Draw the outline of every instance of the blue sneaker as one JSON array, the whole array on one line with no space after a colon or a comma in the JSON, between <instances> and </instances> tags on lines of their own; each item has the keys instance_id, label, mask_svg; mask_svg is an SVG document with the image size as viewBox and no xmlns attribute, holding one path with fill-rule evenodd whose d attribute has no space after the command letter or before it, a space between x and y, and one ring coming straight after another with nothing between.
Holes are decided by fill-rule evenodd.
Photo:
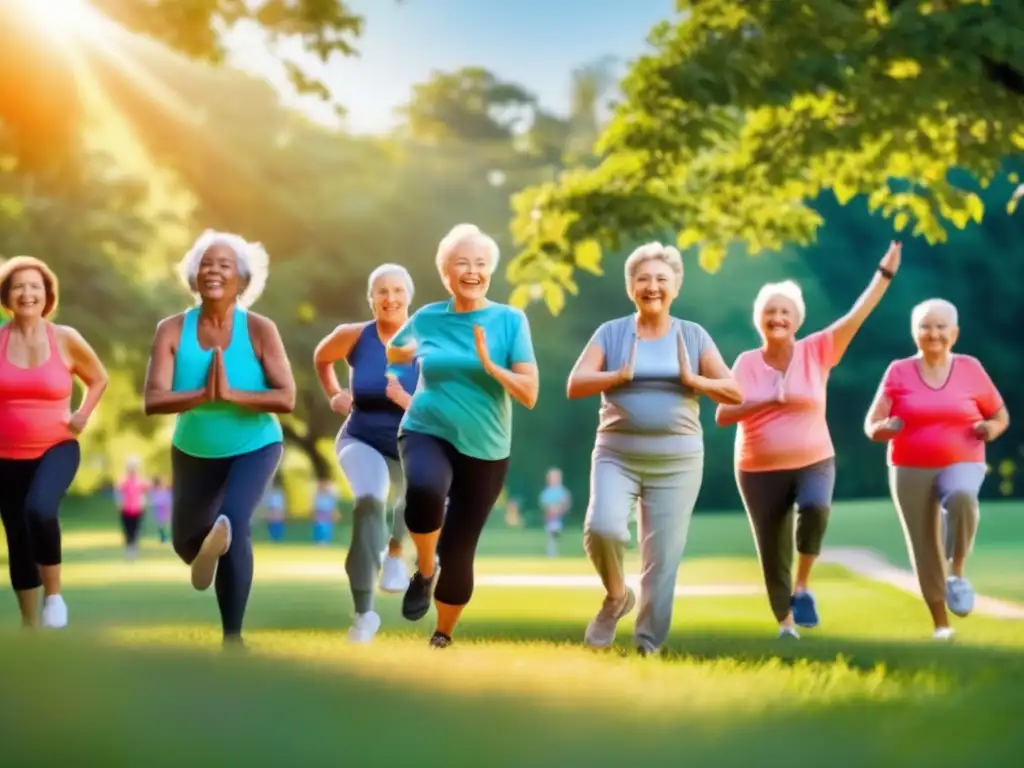
<instances>
[{"instance_id":1,"label":"blue sneaker","mask_svg":"<svg viewBox=\"0 0 1024 768\"><path fill-rule=\"evenodd\" d=\"M799 626L807 628L813 628L819 625L819 619L816 607L816 603L812 593L808 591L802 591L795 594L791 597L791 607L793 612L794 622Z\"/></svg>"},{"instance_id":2,"label":"blue sneaker","mask_svg":"<svg viewBox=\"0 0 1024 768\"><path fill-rule=\"evenodd\" d=\"M949 610L957 616L965 617L970 614L974 606L974 591L967 579L951 575L947 580L946 593L946 600Z\"/></svg>"}]
</instances>

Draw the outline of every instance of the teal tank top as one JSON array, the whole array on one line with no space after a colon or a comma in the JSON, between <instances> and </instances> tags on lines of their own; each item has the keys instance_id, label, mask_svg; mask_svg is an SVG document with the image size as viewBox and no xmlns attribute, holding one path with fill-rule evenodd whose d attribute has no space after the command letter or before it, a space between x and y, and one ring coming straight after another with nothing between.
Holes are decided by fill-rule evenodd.
<instances>
[{"instance_id":1,"label":"teal tank top","mask_svg":"<svg viewBox=\"0 0 1024 768\"><path fill-rule=\"evenodd\" d=\"M283 440L280 423L274 414L257 412L230 403L208 402L178 414L171 444L184 453L201 458L224 458L251 452ZM268 387L262 366L253 349L249 335L247 311L236 306L230 343L223 354L229 388L248 391L266 391ZM195 391L205 386L214 351L200 348L197 333L199 308L195 307L185 312L180 340L176 354L172 388L174 392Z\"/></svg>"}]
</instances>

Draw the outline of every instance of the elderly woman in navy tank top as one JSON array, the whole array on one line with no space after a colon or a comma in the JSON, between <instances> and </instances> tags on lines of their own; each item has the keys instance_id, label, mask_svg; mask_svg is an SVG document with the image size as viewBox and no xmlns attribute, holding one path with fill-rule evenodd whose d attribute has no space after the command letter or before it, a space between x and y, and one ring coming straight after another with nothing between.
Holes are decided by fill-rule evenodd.
<instances>
[{"instance_id":1,"label":"elderly woman in navy tank top","mask_svg":"<svg viewBox=\"0 0 1024 768\"><path fill-rule=\"evenodd\" d=\"M380 587L387 592L405 592L409 576L402 560L402 543L405 533L404 510L405 481L398 455L398 428L418 380L418 365L388 365L385 345L408 319L414 288L409 272L397 264L383 264L369 275L367 296L374 320L340 325L320 342L313 357L317 376L334 412L348 416L336 438L337 459L350 485L354 501L352 538L345 563L356 614L349 636L350 641L364 643L373 639L382 621L374 609L374 582L381 573ZM390 502L395 512L386 560L382 558L386 533L386 508ZM344 359L350 370L348 390L340 386L333 366Z\"/></svg>"}]
</instances>

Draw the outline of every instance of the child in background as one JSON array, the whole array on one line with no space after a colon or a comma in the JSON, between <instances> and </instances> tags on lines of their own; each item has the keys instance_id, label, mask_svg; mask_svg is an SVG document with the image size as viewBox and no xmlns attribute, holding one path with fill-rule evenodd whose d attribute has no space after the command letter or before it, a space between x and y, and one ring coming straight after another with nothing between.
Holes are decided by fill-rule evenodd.
<instances>
[{"instance_id":1,"label":"child in background","mask_svg":"<svg viewBox=\"0 0 1024 768\"><path fill-rule=\"evenodd\" d=\"M146 504L146 495L149 489L148 485L139 472L140 461L132 456L126 463L125 475L116 488L115 497L121 513L121 521L125 544L125 557L129 560L135 559L137 555L137 540Z\"/></svg>"},{"instance_id":2,"label":"child in background","mask_svg":"<svg viewBox=\"0 0 1024 768\"><path fill-rule=\"evenodd\" d=\"M338 517L337 508L337 496L329 480L320 480L317 485L317 490L314 500L313 512L314 516L313 538L315 543L322 545L328 545L333 537L333 527Z\"/></svg>"},{"instance_id":3,"label":"child in background","mask_svg":"<svg viewBox=\"0 0 1024 768\"><path fill-rule=\"evenodd\" d=\"M148 499L148 505L153 519L157 527L160 543L166 543L169 539L169 529L171 516L172 502L171 489L169 485L165 485L161 477L157 475L152 478Z\"/></svg>"},{"instance_id":4,"label":"child in background","mask_svg":"<svg viewBox=\"0 0 1024 768\"><path fill-rule=\"evenodd\" d=\"M279 478L275 477L270 488L266 491L262 504L271 542L280 542L284 540L286 526L285 522L286 514L284 492Z\"/></svg>"},{"instance_id":5,"label":"child in background","mask_svg":"<svg viewBox=\"0 0 1024 768\"><path fill-rule=\"evenodd\" d=\"M563 528L563 518L569 511L571 503L571 497L569 491L563 485L561 469L553 468L548 470L546 477L546 486L540 495L539 503L545 520L545 528L547 535L547 553L549 557L558 557L558 541Z\"/></svg>"}]
</instances>

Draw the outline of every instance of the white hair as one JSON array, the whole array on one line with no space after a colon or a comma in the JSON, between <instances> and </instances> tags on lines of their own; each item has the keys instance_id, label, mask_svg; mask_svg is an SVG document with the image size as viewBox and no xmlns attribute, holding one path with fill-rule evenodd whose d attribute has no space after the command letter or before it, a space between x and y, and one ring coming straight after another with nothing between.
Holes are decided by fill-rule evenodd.
<instances>
[{"instance_id":1,"label":"white hair","mask_svg":"<svg viewBox=\"0 0 1024 768\"><path fill-rule=\"evenodd\" d=\"M916 334L918 328L926 316L933 313L944 316L954 328L958 326L958 310L954 304L941 298L931 298L920 303L913 308L911 314L911 329L912 335Z\"/></svg>"},{"instance_id":2,"label":"white hair","mask_svg":"<svg viewBox=\"0 0 1024 768\"><path fill-rule=\"evenodd\" d=\"M650 242L636 248L627 258L625 262L624 272L627 294L631 300L634 296L632 284L641 265L648 261L661 261L669 267L675 276L677 291L683 282L683 263L680 253L677 248L656 242Z\"/></svg>"},{"instance_id":3,"label":"white hair","mask_svg":"<svg viewBox=\"0 0 1024 768\"><path fill-rule=\"evenodd\" d=\"M803 324L806 314L806 307L800 286L794 280L787 280L775 283L768 283L762 286L755 298L753 306L753 325L762 334L761 322L763 311L772 298L784 298L793 303L796 311L796 319L797 327Z\"/></svg>"},{"instance_id":4,"label":"white hair","mask_svg":"<svg viewBox=\"0 0 1024 768\"><path fill-rule=\"evenodd\" d=\"M487 250L489 258L488 275L493 275L499 262L500 254L498 246L494 239L480 230L476 225L468 224L458 224L452 228L446 236L440 241L436 256L436 265L442 280L446 280L447 266L450 260L458 251L461 247L472 244Z\"/></svg>"},{"instance_id":5,"label":"white hair","mask_svg":"<svg viewBox=\"0 0 1024 768\"><path fill-rule=\"evenodd\" d=\"M198 238L179 264L179 273L186 286L198 299L197 275L202 258L212 247L220 245L230 248L236 257L237 269L244 285L238 299L240 305L247 308L253 305L263 292L267 281L269 266L269 256L260 243L251 243L236 234L207 229Z\"/></svg>"},{"instance_id":6,"label":"white hair","mask_svg":"<svg viewBox=\"0 0 1024 768\"><path fill-rule=\"evenodd\" d=\"M370 273L367 284L367 297L371 310L373 307L373 292L377 281L386 276L397 276L401 278L405 284L410 303L414 295L414 283L407 269L398 264L390 263L386 263L377 267Z\"/></svg>"}]
</instances>

